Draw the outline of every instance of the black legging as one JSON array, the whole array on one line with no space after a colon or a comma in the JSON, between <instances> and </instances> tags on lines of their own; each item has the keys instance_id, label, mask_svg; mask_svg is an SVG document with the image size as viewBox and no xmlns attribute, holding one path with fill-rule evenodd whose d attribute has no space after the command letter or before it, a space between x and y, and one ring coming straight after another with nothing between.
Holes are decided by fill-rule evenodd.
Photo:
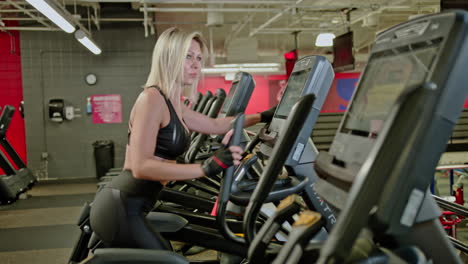
<instances>
[{"instance_id":1,"label":"black legging","mask_svg":"<svg viewBox=\"0 0 468 264\"><path fill-rule=\"evenodd\" d=\"M91 226L93 230L104 243L107 247L126 248L161 249L172 250L170 245L155 229L145 218L147 214L152 208L153 205L141 197L131 196L117 189L104 187L96 196L92 205L90 215Z\"/></svg>"}]
</instances>

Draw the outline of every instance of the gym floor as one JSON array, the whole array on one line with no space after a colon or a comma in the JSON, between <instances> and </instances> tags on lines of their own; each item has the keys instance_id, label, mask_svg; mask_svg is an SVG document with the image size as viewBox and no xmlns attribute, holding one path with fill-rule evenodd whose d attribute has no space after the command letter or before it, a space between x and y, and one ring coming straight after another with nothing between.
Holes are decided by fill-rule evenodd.
<instances>
[{"instance_id":1,"label":"gym floor","mask_svg":"<svg viewBox=\"0 0 468 264\"><path fill-rule=\"evenodd\" d=\"M84 202L93 200L96 189L97 180L90 179L73 182L40 182L28 192L28 199L21 199L10 205L0 206L0 263L17 264L33 263L37 264L56 263L67 263L74 243L79 234L79 229L76 223Z\"/></svg>"},{"instance_id":2,"label":"gym floor","mask_svg":"<svg viewBox=\"0 0 468 264\"><path fill-rule=\"evenodd\" d=\"M92 201L96 191L97 180L93 179L70 181L51 181L41 182L33 187L27 194L27 199L21 199L10 205L0 206L0 264L62 264L67 263L73 247L80 232L76 223L84 203ZM217 255L215 251L205 250L188 258L194 260L209 260L216 259ZM173 243L174 250L182 247L183 243Z\"/></svg>"},{"instance_id":3,"label":"gym floor","mask_svg":"<svg viewBox=\"0 0 468 264\"><path fill-rule=\"evenodd\" d=\"M28 199L21 199L10 205L0 206L0 264L25 264L29 263L40 264L62 264L67 262L74 244L79 234L79 230L76 223L83 204L87 201L92 201L96 190L96 179L87 179L76 181L41 181L28 192ZM468 233L467 222L463 221L458 227L458 238L468 244ZM437 184L439 191L448 190L448 179L444 177L437 177ZM213 259L217 254L212 251L205 252L194 257L191 259ZM468 201L468 191L465 191L465 201Z\"/></svg>"}]
</instances>

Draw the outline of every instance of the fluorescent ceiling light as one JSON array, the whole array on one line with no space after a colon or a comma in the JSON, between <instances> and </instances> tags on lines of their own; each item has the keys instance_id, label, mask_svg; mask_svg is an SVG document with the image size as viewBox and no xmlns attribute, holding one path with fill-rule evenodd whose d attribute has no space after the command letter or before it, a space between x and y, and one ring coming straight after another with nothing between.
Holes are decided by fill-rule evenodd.
<instances>
[{"instance_id":1,"label":"fluorescent ceiling light","mask_svg":"<svg viewBox=\"0 0 468 264\"><path fill-rule=\"evenodd\" d=\"M321 33L317 36L316 40L315 45L319 47L328 47L333 46L333 40L335 37L336 36L332 33Z\"/></svg>"},{"instance_id":2,"label":"fluorescent ceiling light","mask_svg":"<svg viewBox=\"0 0 468 264\"><path fill-rule=\"evenodd\" d=\"M62 13L55 5L48 0L25 0L53 22L54 23L63 30L68 33L73 33L75 30L75 25L64 17L61 13Z\"/></svg>"},{"instance_id":3,"label":"fluorescent ceiling light","mask_svg":"<svg viewBox=\"0 0 468 264\"><path fill-rule=\"evenodd\" d=\"M230 68L206 68L202 69L203 74L204 73L216 73L220 74L225 73L230 73L234 72L243 71L251 73L258 73L275 72L279 72L281 68L277 67L268 67L258 68L238 67L232 67Z\"/></svg>"},{"instance_id":4,"label":"fluorescent ceiling light","mask_svg":"<svg viewBox=\"0 0 468 264\"><path fill-rule=\"evenodd\" d=\"M101 50L88 36L85 32L79 29L75 33L75 38L83 45L87 48L93 53L97 55L101 54Z\"/></svg>"},{"instance_id":5,"label":"fluorescent ceiling light","mask_svg":"<svg viewBox=\"0 0 468 264\"><path fill-rule=\"evenodd\" d=\"M242 64L217 64L212 66L215 68L238 68L242 67L244 68L246 67L251 68L255 68L274 67L280 67L280 64L278 63L246 63Z\"/></svg>"}]
</instances>

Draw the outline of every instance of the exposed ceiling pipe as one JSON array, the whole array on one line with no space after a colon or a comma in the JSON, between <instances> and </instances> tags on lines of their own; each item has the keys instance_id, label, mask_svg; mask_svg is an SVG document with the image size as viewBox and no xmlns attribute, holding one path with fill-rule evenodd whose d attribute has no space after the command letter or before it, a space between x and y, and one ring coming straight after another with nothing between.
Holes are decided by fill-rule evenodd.
<instances>
[{"instance_id":1,"label":"exposed ceiling pipe","mask_svg":"<svg viewBox=\"0 0 468 264\"><path fill-rule=\"evenodd\" d=\"M209 27L209 58L210 66L216 65L215 64L214 45L213 42L213 27Z\"/></svg>"},{"instance_id":2,"label":"exposed ceiling pipe","mask_svg":"<svg viewBox=\"0 0 468 264\"><path fill-rule=\"evenodd\" d=\"M383 12L383 11L395 9L402 9L415 8L407 5L403 6L398 6L407 2L404 0L398 0L396 1L391 3L391 6L389 2L386 6L381 6L374 11L368 13L350 21L349 26L362 22L366 19L376 14L379 14ZM356 52L357 51L363 48L372 44L373 43L373 39L360 43L359 47L355 47Z\"/></svg>"},{"instance_id":3,"label":"exposed ceiling pipe","mask_svg":"<svg viewBox=\"0 0 468 264\"><path fill-rule=\"evenodd\" d=\"M327 28L319 28L301 27L303 28L297 27L295 28L293 27L289 28L271 28L263 29L262 31L266 32L273 31L320 31L327 30Z\"/></svg>"},{"instance_id":4,"label":"exposed ceiling pipe","mask_svg":"<svg viewBox=\"0 0 468 264\"><path fill-rule=\"evenodd\" d=\"M99 18L100 21L107 22L141 22L145 20L142 18ZM14 20L23 21L36 21L36 19L28 17L22 18L13 17L10 17L6 18L2 18L2 20L11 20L16 21ZM81 21L86 21L89 19L85 18L82 18L78 20Z\"/></svg>"},{"instance_id":5,"label":"exposed ceiling pipe","mask_svg":"<svg viewBox=\"0 0 468 264\"><path fill-rule=\"evenodd\" d=\"M98 12L99 6L100 5L93 5L94 14L93 19L94 24L95 24L98 30L100 30L100 13Z\"/></svg>"},{"instance_id":6,"label":"exposed ceiling pipe","mask_svg":"<svg viewBox=\"0 0 468 264\"><path fill-rule=\"evenodd\" d=\"M26 18L10 17L2 17L1 19L5 21L9 21L7 20L14 21L36 21L36 19L28 17Z\"/></svg>"},{"instance_id":7,"label":"exposed ceiling pipe","mask_svg":"<svg viewBox=\"0 0 468 264\"><path fill-rule=\"evenodd\" d=\"M234 39L248 23L252 20L254 15L252 14L247 14L249 15L245 16L243 20L236 24L233 28L231 32L231 34L229 34L225 40L224 44L224 48L227 49L227 47L232 39Z\"/></svg>"},{"instance_id":8,"label":"exposed ceiling pipe","mask_svg":"<svg viewBox=\"0 0 468 264\"><path fill-rule=\"evenodd\" d=\"M59 31L62 29L57 28L51 24L45 22L44 20L48 21L46 18L39 16L34 15L34 14L18 4L21 1L6 0L6 2L23 12L35 20L39 23L44 25L47 28L39 27L9 27L13 29L10 30L18 30L39 31ZM75 26L76 26L87 34L91 36L91 33L86 27L82 25L79 21L87 21L87 19L80 19L74 18L74 16L69 13L63 5L57 4L57 7L61 9L64 13L73 18ZM21 20L23 19L17 18L14 20ZM77 1L73 1L74 5ZM34 11L38 11L36 10L34 9Z\"/></svg>"},{"instance_id":9,"label":"exposed ceiling pipe","mask_svg":"<svg viewBox=\"0 0 468 264\"><path fill-rule=\"evenodd\" d=\"M0 13L15 13L28 11L30 12L34 12L38 10L32 9L25 9L21 10L15 9L0 9Z\"/></svg>"},{"instance_id":10,"label":"exposed ceiling pipe","mask_svg":"<svg viewBox=\"0 0 468 264\"><path fill-rule=\"evenodd\" d=\"M87 8L87 15L88 29L91 30L91 18L89 6Z\"/></svg>"},{"instance_id":11,"label":"exposed ceiling pipe","mask_svg":"<svg viewBox=\"0 0 468 264\"><path fill-rule=\"evenodd\" d=\"M406 0L398 0L390 4L390 3L384 6L381 6L374 11L367 13L366 14L355 19L352 19L350 23L350 25L355 24L375 14L378 14L384 11L391 9L401 9L416 8L407 5L403 6L398 6L399 4L407 2Z\"/></svg>"},{"instance_id":12,"label":"exposed ceiling pipe","mask_svg":"<svg viewBox=\"0 0 468 264\"><path fill-rule=\"evenodd\" d=\"M98 19L102 22L143 22L144 20L144 18L100 18Z\"/></svg>"},{"instance_id":13,"label":"exposed ceiling pipe","mask_svg":"<svg viewBox=\"0 0 468 264\"><path fill-rule=\"evenodd\" d=\"M147 8L147 11L154 12L281 12L282 10L283 9L263 8ZM140 11L143 11L144 8L140 8Z\"/></svg>"},{"instance_id":14,"label":"exposed ceiling pipe","mask_svg":"<svg viewBox=\"0 0 468 264\"><path fill-rule=\"evenodd\" d=\"M243 4L241 5L248 4L277 4L281 5L290 4L294 4L295 1L291 0L287 1L288 0L277 0L279 1L271 0L255 0L251 1L247 0L224 0L220 1L216 0L80 0L80 2L116 3L124 3L135 2L139 3L158 4Z\"/></svg>"},{"instance_id":15,"label":"exposed ceiling pipe","mask_svg":"<svg viewBox=\"0 0 468 264\"><path fill-rule=\"evenodd\" d=\"M271 34L269 35L282 34L291 34L298 31L288 30L273 30L263 31L263 30L259 32L256 34L261 35L266 35ZM301 31L301 33L319 33L324 31L331 32L334 30L332 29L309 29L305 31Z\"/></svg>"},{"instance_id":16,"label":"exposed ceiling pipe","mask_svg":"<svg viewBox=\"0 0 468 264\"><path fill-rule=\"evenodd\" d=\"M15 30L33 30L35 31L41 29L44 31L55 31L57 28L45 22L44 23L44 18L36 16L30 12L26 10L22 6L11 0L5 0L9 3L16 8L21 10L26 14L35 19L36 19L37 22L42 24L46 26L49 30L43 29L45 28L33 27L16 27L17 29ZM84 26L80 23L78 19L73 19L75 22L75 26L76 26L83 31L88 35L91 35L90 31ZM68 16L73 17L66 9L65 7L59 4L56 6L61 9L63 13L64 13Z\"/></svg>"},{"instance_id":17,"label":"exposed ceiling pipe","mask_svg":"<svg viewBox=\"0 0 468 264\"><path fill-rule=\"evenodd\" d=\"M294 6L290 6L274 16L267 21L263 24L258 27L252 31L250 32L249 37L253 37L256 34L261 30L269 25L278 19L284 14L290 11ZM304 1L302 0L297 0L295 4L299 4Z\"/></svg>"},{"instance_id":18,"label":"exposed ceiling pipe","mask_svg":"<svg viewBox=\"0 0 468 264\"><path fill-rule=\"evenodd\" d=\"M278 4L282 5L287 4L292 4L295 2L292 0L288 1L260 0L255 0L251 1L247 0L220 0L222 1L214 0L190 0L192 1L186 0L142 0L148 3L163 4L163 3L172 4L209 4L213 3L220 4Z\"/></svg>"},{"instance_id":19,"label":"exposed ceiling pipe","mask_svg":"<svg viewBox=\"0 0 468 264\"><path fill-rule=\"evenodd\" d=\"M349 6L309 6L299 5L299 3L303 1L298 0L295 6L289 7L282 12L276 15L263 24L252 31L249 35L251 37L255 35L261 33L258 31L262 30L270 24L279 19L282 15L286 13L293 8L309 9L322 10L328 10L332 9L349 8ZM400 0L395 2L391 5L389 4L384 6L380 6L379 8L360 17L351 21L349 25L355 24L362 21L368 17L382 12L386 10L390 10L395 9L399 10L410 9L410 10L416 8L411 6L406 5L402 6L397 5L406 2L405 0ZM368 5L354 6L361 9L368 9L371 7ZM263 32L266 34L272 34L272 32Z\"/></svg>"},{"instance_id":20,"label":"exposed ceiling pipe","mask_svg":"<svg viewBox=\"0 0 468 264\"><path fill-rule=\"evenodd\" d=\"M369 39L371 40L368 40L360 44L358 47L354 47L355 51L356 52L360 51L362 49L371 45L372 45L375 40L373 39Z\"/></svg>"},{"instance_id":21,"label":"exposed ceiling pipe","mask_svg":"<svg viewBox=\"0 0 468 264\"><path fill-rule=\"evenodd\" d=\"M2 30L10 30L27 31L62 31L62 29L58 28L40 27L1 27Z\"/></svg>"},{"instance_id":22,"label":"exposed ceiling pipe","mask_svg":"<svg viewBox=\"0 0 468 264\"><path fill-rule=\"evenodd\" d=\"M206 21L193 22L181 21L157 21L153 23L159 25L175 25L173 24L182 25L206 25Z\"/></svg>"},{"instance_id":23,"label":"exposed ceiling pipe","mask_svg":"<svg viewBox=\"0 0 468 264\"><path fill-rule=\"evenodd\" d=\"M7 6L11 5L10 3L6 2L2 2L4 1L0 2L0 6ZM18 4L25 4L28 2L22 1L14 1Z\"/></svg>"},{"instance_id":24,"label":"exposed ceiling pipe","mask_svg":"<svg viewBox=\"0 0 468 264\"><path fill-rule=\"evenodd\" d=\"M23 7L15 2L10 0L6 0L7 2L16 8L22 11L29 16L34 19L39 23L47 27L48 28L56 28L50 25L52 24L50 24L45 22L44 19L44 18L37 16L23 8Z\"/></svg>"},{"instance_id":25,"label":"exposed ceiling pipe","mask_svg":"<svg viewBox=\"0 0 468 264\"><path fill-rule=\"evenodd\" d=\"M166 25L176 24L189 25L205 25L206 21L195 22L179 21L152 21L152 23L150 24L159 25L157 24ZM100 23L101 22L142 22L145 20L142 18L99 18ZM2 20L6 21L11 20L16 21L14 20L21 21L36 21L36 19L30 18L2 18ZM82 18L78 20L81 21L87 21L87 18Z\"/></svg>"},{"instance_id":26,"label":"exposed ceiling pipe","mask_svg":"<svg viewBox=\"0 0 468 264\"><path fill-rule=\"evenodd\" d=\"M148 37L148 9L146 1L145 3L144 1L143 8L144 19L143 24L145 33L145 37Z\"/></svg>"},{"instance_id":27,"label":"exposed ceiling pipe","mask_svg":"<svg viewBox=\"0 0 468 264\"><path fill-rule=\"evenodd\" d=\"M150 34L152 35L156 35L157 30L156 29L155 24L156 26L155 20L156 22L156 13L152 13L150 19Z\"/></svg>"}]
</instances>

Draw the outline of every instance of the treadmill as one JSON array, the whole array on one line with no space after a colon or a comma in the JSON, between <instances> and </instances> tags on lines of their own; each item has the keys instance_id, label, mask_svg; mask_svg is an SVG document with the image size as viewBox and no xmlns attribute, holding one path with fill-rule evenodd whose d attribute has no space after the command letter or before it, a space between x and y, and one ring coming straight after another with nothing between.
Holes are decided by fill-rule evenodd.
<instances>
[{"instance_id":1,"label":"treadmill","mask_svg":"<svg viewBox=\"0 0 468 264\"><path fill-rule=\"evenodd\" d=\"M22 186L21 182L16 175L16 170L9 161L7 157L0 150L0 168L4 171L5 175L0 175L0 205L9 204L15 201L20 193L24 191L21 186Z\"/></svg>"},{"instance_id":2,"label":"treadmill","mask_svg":"<svg viewBox=\"0 0 468 264\"><path fill-rule=\"evenodd\" d=\"M31 170L29 170L11 145L6 137L6 134L14 114L15 110L14 106L6 105L3 109L0 119L0 143L5 153L0 150L0 166L7 175L2 176L0 186L0 204L5 203L10 203L16 200L18 195L26 191L34 185L37 181ZM10 163L8 156L9 156L18 169L15 168L13 164Z\"/></svg>"},{"instance_id":3,"label":"treadmill","mask_svg":"<svg viewBox=\"0 0 468 264\"><path fill-rule=\"evenodd\" d=\"M276 263L296 263L300 260L321 263L342 263L350 260L353 247L357 247L366 239L375 243L364 261L390 261L394 258L404 262L421 263L462 263L449 240L439 221L440 210L428 190L437 164L462 110L468 92L464 86L468 61L468 13L464 11L452 11L421 17L393 27L379 34L374 43L368 63L329 151L320 153L315 164L315 169L320 178L316 185L317 191L324 199L341 211L336 224L324 244L315 248L319 253L314 258L300 257L308 249L296 244L279 253Z\"/></svg>"},{"instance_id":4,"label":"treadmill","mask_svg":"<svg viewBox=\"0 0 468 264\"><path fill-rule=\"evenodd\" d=\"M35 177L30 169L28 169L26 165L16 151L11 145L6 136L6 133L9 126L13 117L15 110L14 106L6 105L3 110L2 115L0 119L0 144L11 159L18 169L17 174L23 183L25 188L31 188L37 181L36 177Z\"/></svg>"}]
</instances>

